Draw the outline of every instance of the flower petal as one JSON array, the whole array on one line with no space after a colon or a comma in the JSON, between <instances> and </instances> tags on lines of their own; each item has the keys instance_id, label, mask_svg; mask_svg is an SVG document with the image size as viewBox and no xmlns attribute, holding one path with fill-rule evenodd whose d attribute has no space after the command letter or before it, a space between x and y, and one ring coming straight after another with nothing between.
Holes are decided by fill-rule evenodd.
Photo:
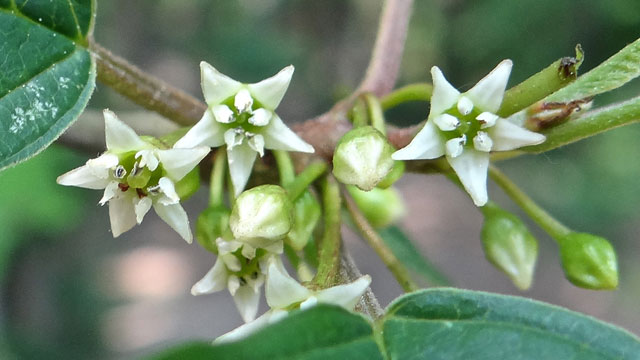
<instances>
[{"instance_id":1,"label":"flower petal","mask_svg":"<svg viewBox=\"0 0 640 360\"><path fill-rule=\"evenodd\" d=\"M207 109L199 122L194 125L185 135L174 144L173 148L192 148L197 146L204 145L211 147L217 147L224 144L224 137L223 135L226 130L221 123L215 121L211 111Z\"/></svg>"},{"instance_id":2,"label":"flower petal","mask_svg":"<svg viewBox=\"0 0 640 360\"><path fill-rule=\"evenodd\" d=\"M353 310L363 294L369 286L371 282L371 277L368 275L364 275L351 283L335 286L319 291L315 295L319 303L334 304L342 307L348 310Z\"/></svg>"},{"instance_id":3,"label":"flower petal","mask_svg":"<svg viewBox=\"0 0 640 360\"><path fill-rule=\"evenodd\" d=\"M106 145L107 149L116 152L121 152L144 149L145 148L151 148L151 145L145 142L137 135L133 129L120 120L112 111L105 109L103 112L105 120L105 131Z\"/></svg>"},{"instance_id":4,"label":"flower petal","mask_svg":"<svg viewBox=\"0 0 640 360\"><path fill-rule=\"evenodd\" d=\"M257 152L250 148L248 144L243 143L228 150L228 158L229 170L234 189L235 189L235 196L238 196L244 189L252 171L253 165L257 156Z\"/></svg>"},{"instance_id":5,"label":"flower petal","mask_svg":"<svg viewBox=\"0 0 640 360\"><path fill-rule=\"evenodd\" d=\"M218 258L213 266L202 279L197 282L191 289L191 294L195 296L205 294L207 294L219 291L225 288L227 283L227 271L225 266L222 260Z\"/></svg>"},{"instance_id":6,"label":"flower petal","mask_svg":"<svg viewBox=\"0 0 640 360\"><path fill-rule=\"evenodd\" d=\"M235 293L233 296L234 301L239 312L242 318L245 322L249 322L255 319L258 310L260 295L260 291L254 291L253 287L247 286L241 286Z\"/></svg>"},{"instance_id":7,"label":"flower petal","mask_svg":"<svg viewBox=\"0 0 640 360\"><path fill-rule=\"evenodd\" d=\"M293 66L289 65L273 76L257 83L247 85L248 88L252 95L265 107L270 110L274 110L280 103L290 83L294 70Z\"/></svg>"},{"instance_id":8,"label":"flower petal","mask_svg":"<svg viewBox=\"0 0 640 360\"><path fill-rule=\"evenodd\" d=\"M432 159L437 158L445 154L445 145L446 139L441 134L432 120L428 120L425 125L408 145L392 154L392 158L396 160Z\"/></svg>"},{"instance_id":9,"label":"flower petal","mask_svg":"<svg viewBox=\"0 0 640 360\"><path fill-rule=\"evenodd\" d=\"M272 323L278 321L275 319L280 319L286 316L287 312L280 310L272 311L270 310L251 322L246 323L231 331L226 333L215 339L214 344L236 341L244 338L254 333Z\"/></svg>"},{"instance_id":10,"label":"flower petal","mask_svg":"<svg viewBox=\"0 0 640 360\"><path fill-rule=\"evenodd\" d=\"M175 189L175 185L168 177L163 177L158 180L158 185L161 191L165 195L158 201L162 204L167 205L175 204L179 203L180 199Z\"/></svg>"},{"instance_id":11,"label":"flower petal","mask_svg":"<svg viewBox=\"0 0 640 360\"><path fill-rule=\"evenodd\" d=\"M456 89L447 81L442 72L437 66L431 67L431 72L433 83L433 91L430 104L431 104L430 114L429 117L440 115L444 111L449 109L456 104L460 96L460 92Z\"/></svg>"},{"instance_id":12,"label":"flower petal","mask_svg":"<svg viewBox=\"0 0 640 360\"><path fill-rule=\"evenodd\" d=\"M308 298L312 293L311 291L299 283L289 275L281 264L277 264L279 260L274 260L269 263L266 282L265 293L267 304L272 308L283 309L294 303L300 302Z\"/></svg>"},{"instance_id":13,"label":"flower petal","mask_svg":"<svg viewBox=\"0 0 640 360\"><path fill-rule=\"evenodd\" d=\"M262 158L264 155L264 138L261 134L256 134L252 136L247 138L247 142L250 148L259 153Z\"/></svg>"},{"instance_id":14,"label":"flower petal","mask_svg":"<svg viewBox=\"0 0 640 360\"><path fill-rule=\"evenodd\" d=\"M179 181L197 166L200 161L210 152L210 148L205 146L198 147L187 149L178 149L158 150L157 153L159 159L168 176L174 181Z\"/></svg>"},{"instance_id":15,"label":"flower petal","mask_svg":"<svg viewBox=\"0 0 640 360\"><path fill-rule=\"evenodd\" d=\"M496 123L492 128L486 129L493 141L493 145L492 150L497 151L507 151L526 146L539 144L544 142L547 138L543 135L518 126L505 119L499 118Z\"/></svg>"},{"instance_id":16,"label":"flower petal","mask_svg":"<svg viewBox=\"0 0 640 360\"><path fill-rule=\"evenodd\" d=\"M274 113L274 115L271 119L268 125L264 127L261 133L263 135L265 143L265 147L269 149L313 153L314 151L313 147L303 140L288 127L284 123L278 115Z\"/></svg>"},{"instance_id":17,"label":"flower petal","mask_svg":"<svg viewBox=\"0 0 640 360\"><path fill-rule=\"evenodd\" d=\"M111 181L105 188L105 190L102 197L99 202L100 206L105 204L109 201L116 196L117 192L121 191L119 187L119 183L116 181Z\"/></svg>"},{"instance_id":18,"label":"flower petal","mask_svg":"<svg viewBox=\"0 0 640 360\"><path fill-rule=\"evenodd\" d=\"M137 223L140 224L143 220L143 219L146 214L150 209L152 206L152 200L147 196L134 202L134 208L136 216Z\"/></svg>"},{"instance_id":19,"label":"flower petal","mask_svg":"<svg viewBox=\"0 0 640 360\"><path fill-rule=\"evenodd\" d=\"M490 157L489 153L481 152L474 149L466 148L460 156L454 158L447 156L447 160L456 173L462 184L473 200L476 206L483 206L488 201L487 188L487 173Z\"/></svg>"},{"instance_id":20,"label":"flower petal","mask_svg":"<svg viewBox=\"0 0 640 360\"><path fill-rule=\"evenodd\" d=\"M242 87L241 83L221 73L212 66L206 62L202 61L200 64L201 72L201 84L205 101L210 107L217 105L224 100L232 96Z\"/></svg>"},{"instance_id":21,"label":"flower petal","mask_svg":"<svg viewBox=\"0 0 640 360\"><path fill-rule=\"evenodd\" d=\"M123 197L114 198L109 201L109 212L112 234L114 238L127 231L137 224L136 217L134 209L134 205L130 196L121 196Z\"/></svg>"},{"instance_id":22,"label":"flower petal","mask_svg":"<svg viewBox=\"0 0 640 360\"><path fill-rule=\"evenodd\" d=\"M505 90L510 74L513 65L511 60L503 60L487 75L482 79L471 89L465 93L477 107L484 111L496 113L500 107L503 99Z\"/></svg>"},{"instance_id":23,"label":"flower petal","mask_svg":"<svg viewBox=\"0 0 640 360\"><path fill-rule=\"evenodd\" d=\"M192 243L192 234L189 225L189 221L186 212L179 203L166 205L154 201L153 206L155 211L162 220L163 220L172 228L188 243Z\"/></svg>"},{"instance_id":24,"label":"flower petal","mask_svg":"<svg viewBox=\"0 0 640 360\"><path fill-rule=\"evenodd\" d=\"M84 165L59 176L56 180L58 184L66 186L73 186L90 189L105 189L112 180L107 176L103 178L99 176L96 176L96 171L88 165Z\"/></svg>"}]
</instances>

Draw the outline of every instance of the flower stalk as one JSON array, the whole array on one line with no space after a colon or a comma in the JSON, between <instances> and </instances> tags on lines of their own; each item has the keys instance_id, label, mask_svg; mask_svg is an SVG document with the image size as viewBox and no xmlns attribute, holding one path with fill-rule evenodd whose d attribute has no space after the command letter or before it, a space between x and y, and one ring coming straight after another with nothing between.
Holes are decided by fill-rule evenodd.
<instances>
[{"instance_id":1,"label":"flower stalk","mask_svg":"<svg viewBox=\"0 0 640 360\"><path fill-rule=\"evenodd\" d=\"M223 148L217 151L214 156L213 163L211 174L210 183L210 190L209 205L212 207L220 206L223 205L224 187L225 173L226 173L225 169L227 160L226 157L226 150Z\"/></svg>"},{"instance_id":2,"label":"flower stalk","mask_svg":"<svg viewBox=\"0 0 640 360\"><path fill-rule=\"evenodd\" d=\"M303 194L306 189L323 174L324 174L327 169L327 164L323 162L317 161L319 162L314 162L309 165L299 174L295 178L286 188L290 198L292 201L296 200L299 196Z\"/></svg>"},{"instance_id":3,"label":"flower stalk","mask_svg":"<svg viewBox=\"0 0 640 360\"><path fill-rule=\"evenodd\" d=\"M329 175L325 179L322 186L323 200L323 206L324 232L321 240L318 259L319 263L316 275L312 282L322 288L326 288L335 284L340 262L340 249L341 239L340 232L341 220L340 216L341 204L340 190L337 182L334 177Z\"/></svg>"}]
</instances>

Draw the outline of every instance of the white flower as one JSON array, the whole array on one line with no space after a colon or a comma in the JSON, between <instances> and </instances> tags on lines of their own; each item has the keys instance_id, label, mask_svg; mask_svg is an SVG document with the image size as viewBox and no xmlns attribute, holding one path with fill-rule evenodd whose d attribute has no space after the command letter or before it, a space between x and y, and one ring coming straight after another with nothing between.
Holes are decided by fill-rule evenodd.
<instances>
[{"instance_id":1,"label":"white flower","mask_svg":"<svg viewBox=\"0 0 640 360\"><path fill-rule=\"evenodd\" d=\"M364 275L351 283L339 285L316 291L310 289L300 284L287 273L279 258L273 257L269 261L265 290L267 302L271 309L255 320L239 327L217 338L215 342L225 342L239 340L272 323L276 322L285 317L289 311L297 309L307 309L319 303L330 304L339 306L352 311L372 281L369 275Z\"/></svg>"},{"instance_id":2,"label":"white flower","mask_svg":"<svg viewBox=\"0 0 640 360\"><path fill-rule=\"evenodd\" d=\"M522 128L496 115L503 99L512 64L511 60L504 60L470 90L462 94L447 81L439 68L434 66L431 70L434 87L431 103L431 109L426 124L406 147L395 152L392 157L397 160L434 159L444 155L477 206L483 206L488 200L486 184L487 173L490 157L490 151L506 151L525 146L540 144L545 141L545 136Z\"/></svg>"},{"instance_id":3,"label":"white flower","mask_svg":"<svg viewBox=\"0 0 640 360\"><path fill-rule=\"evenodd\" d=\"M293 66L288 66L272 77L253 84L244 84L227 77L205 62L201 62L202 89L208 108L201 119L174 147L178 148L205 145L212 147L227 145L229 169L236 196L242 192L247 182L257 155L263 156L265 148L277 150L295 151L313 153L314 149L289 129L274 111L282 99L288 87L294 70Z\"/></svg>"},{"instance_id":4,"label":"white flower","mask_svg":"<svg viewBox=\"0 0 640 360\"><path fill-rule=\"evenodd\" d=\"M146 213L153 207L158 215L188 242L193 242L186 213L179 203L180 199L174 185L187 175L209 153L209 148L203 146L190 149L160 149L139 137L131 128L118 119L114 113L104 109L106 143L107 151L97 158L88 160L85 165L59 176L57 182L62 185L75 186L92 189L104 189L104 194L99 204L103 205L108 202L112 233L115 238L130 229L137 223L141 223Z\"/></svg>"},{"instance_id":5,"label":"white flower","mask_svg":"<svg viewBox=\"0 0 640 360\"><path fill-rule=\"evenodd\" d=\"M228 288L245 323L254 320L258 310L261 286L264 282L266 257L254 257L250 260L243 256L241 248L243 244L235 240L229 241L219 238L215 241L218 249L218 257L214 265L206 275L192 287L191 292L194 296L216 292Z\"/></svg>"}]
</instances>

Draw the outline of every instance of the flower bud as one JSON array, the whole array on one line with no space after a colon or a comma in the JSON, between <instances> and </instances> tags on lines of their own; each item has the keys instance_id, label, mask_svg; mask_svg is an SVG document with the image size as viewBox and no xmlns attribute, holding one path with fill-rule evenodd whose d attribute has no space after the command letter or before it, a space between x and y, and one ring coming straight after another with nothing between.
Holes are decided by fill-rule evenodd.
<instances>
[{"instance_id":1,"label":"flower bud","mask_svg":"<svg viewBox=\"0 0 640 360\"><path fill-rule=\"evenodd\" d=\"M392 169L377 185L378 188L385 189L389 187L403 176L405 169L405 165L404 161L395 161Z\"/></svg>"},{"instance_id":2,"label":"flower bud","mask_svg":"<svg viewBox=\"0 0 640 360\"><path fill-rule=\"evenodd\" d=\"M268 246L285 237L292 227L293 221L292 217L293 205L286 192L282 187L274 185L262 185L243 192L236 200L230 216L230 228L235 238L256 248Z\"/></svg>"},{"instance_id":3,"label":"flower bud","mask_svg":"<svg viewBox=\"0 0 640 360\"><path fill-rule=\"evenodd\" d=\"M394 165L394 161L390 156L395 150L378 130L370 126L365 126L351 130L342 137L337 146L333 158L333 173L339 181L345 184L354 185L363 190L368 191L374 188L379 182L383 180L392 169Z\"/></svg>"},{"instance_id":4,"label":"flower bud","mask_svg":"<svg viewBox=\"0 0 640 360\"><path fill-rule=\"evenodd\" d=\"M319 202L316 199L309 191L305 191L294 203L294 214L293 225L287 236L288 244L296 251L302 250L306 245L311 237L314 230L321 216L321 210Z\"/></svg>"},{"instance_id":5,"label":"flower bud","mask_svg":"<svg viewBox=\"0 0 640 360\"><path fill-rule=\"evenodd\" d=\"M405 213L405 207L404 202L399 192L393 187L385 189L375 188L367 192L360 190L353 186L348 186L347 189L353 198L356 204L370 224L375 228L382 228L391 225L402 217Z\"/></svg>"},{"instance_id":6,"label":"flower bud","mask_svg":"<svg viewBox=\"0 0 640 360\"><path fill-rule=\"evenodd\" d=\"M562 264L567 279L577 286L590 289L603 290L615 289L618 284L618 269L615 251L610 243L605 239L601 237L586 233L576 233L575 232L567 235L559 240Z\"/></svg>"},{"instance_id":7,"label":"flower bud","mask_svg":"<svg viewBox=\"0 0 640 360\"><path fill-rule=\"evenodd\" d=\"M199 167L196 167L175 184L175 189L182 202L190 197L199 189L200 185L200 180Z\"/></svg>"},{"instance_id":8,"label":"flower bud","mask_svg":"<svg viewBox=\"0 0 640 360\"><path fill-rule=\"evenodd\" d=\"M196 237L201 246L202 246L209 251L217 254L218 252L216 241L219 237L228 240L234 239L229 227L230 210L222 206L218 206L216 207L210 207L203 211L197 219L196 228Z\"/></svg>"},{"instance_id":9,"label":"flower bud","mask_svg":"<svg viewBox=\"0 0 640 360\"><path fill-rule=\"evenodd\" d=\"M485 218L481 234L485 255L492 264L509 276L513 283L522 290L528 289L531 285L537 257L538 249L537 241L518 217L500 208L493 203L489 203L481 208Z\"/></svg>"}]
</instances>

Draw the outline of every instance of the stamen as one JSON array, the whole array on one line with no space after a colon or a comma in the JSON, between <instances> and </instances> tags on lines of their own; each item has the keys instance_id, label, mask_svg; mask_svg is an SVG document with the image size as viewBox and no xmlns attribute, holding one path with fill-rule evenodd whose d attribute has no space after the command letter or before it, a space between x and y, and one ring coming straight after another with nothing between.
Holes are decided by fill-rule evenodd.
<instances>
[{"instance_id":1,"label":"stamen","mask_svg":"<svg viewBox=\"0 0 640 360\"><path fill-rule=\"evenodd\" d=\"M457 107L458 111L463 115L468 115L473 110L474 106L472 101L468 98L464 96L463 96L458 100Z\"/></svg>"},{"instance_id":2,"label":"stamen","mask_svg":"<svg viewBox=\"0 0 640 360\"><path fill-rule=\"evenodd\" d=\"M476 136L473 139L474 148L478 150L479 151L486 152L490 152L492 148L493 144L492 140L486 132L482 131L478 131Z\"/></svg>"},{"instance_id":3,"label":"stamen","mask_svg":"<svg viewBox=\"0 0 640 360\"><path fill-rule=\"evenodd\" d=\"M147 188L147 191L149 194L156 195L160 193L160 188L161 188L159 184L158 185L152 186Z\"/></svg>"},{"instance_id":4,"label":"stamen","mask_svg":"<svg viewBox=\"0 0 640 360\"><path fill-rule=\"evenodd\" d=\"M496 122L499 117L498 115L488 112L484 112L480 114L475 118L480 122L482 130L483 129L488 128L494 126Z\"/></svg>"},{"instance_id":5,"label":"stamen","mask_svg":"<svg viewBox=\"0 0 640 360\"><path fill-rule=\"evenodd\" d=\"M443 131L450 131L454 130L460 126L460 120L454 116L449 114L441 114L434 119L435 124Z\"/></svg>"},{"instance_id":6,"label":"stamen","mask_svg":"<svg viewBox=\"0 0 640 360\"><path fill-rule=\"evenodd\" d=\"M466 135L462 135L461 137L451 139L446 142L445 146L447 155L453 158L455 158L461 155L464 149L464 145L466 144Z\"/></svg>"},{"instance_id":7,"label":"stamen","mask_svg":"<svg viewBox=\"0 0 640 360\"><path fill-rule=\"evenodd\" d=\"M119 165L115 168L114 172L114 176L118 179L122 179L126 176L127 172L123 165Z\"/></svg>"},{"instance_id":8,"label":"stamen","mask_svg":"<svg viewBox=\"0 0 640 360\"><path fill-rule=\"evenodd\" d=\"M247 112L251 113L251 108L253 104L253 99L251 95L247 89L241 89L236 95L234 99L234 105L238 111L238 113L242 113Z\"/></svg>"}]
</instances>

